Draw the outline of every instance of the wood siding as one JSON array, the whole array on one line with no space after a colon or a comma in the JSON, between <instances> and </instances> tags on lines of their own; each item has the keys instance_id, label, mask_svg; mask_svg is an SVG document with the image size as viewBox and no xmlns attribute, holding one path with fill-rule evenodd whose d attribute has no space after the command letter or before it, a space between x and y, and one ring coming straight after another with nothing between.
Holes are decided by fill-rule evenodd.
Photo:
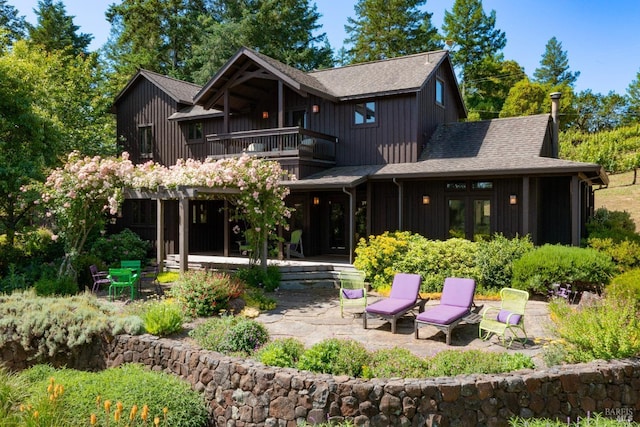
<instances>
[{"instance_id":1,"label":"wood siding","mask_svg":"<svg viewBox=\"0 0 640 427\"><path fill-rule=\"evenodd\" d=\"M119 139L123 141L124 147L131 154L131 158L136 164L150 159L140 158L138 136L138 127L142 125L151 125L153 138L153 156L151 160L167 165L173 165L178 158L186 158L186 140L185 135L176 122L167 120L169 116L178 110L179 106L171 97L146 79L140 79L129 91L126 97L121 98L116 106L117 110L117 134Z\"/></svg>"}]
</instances>

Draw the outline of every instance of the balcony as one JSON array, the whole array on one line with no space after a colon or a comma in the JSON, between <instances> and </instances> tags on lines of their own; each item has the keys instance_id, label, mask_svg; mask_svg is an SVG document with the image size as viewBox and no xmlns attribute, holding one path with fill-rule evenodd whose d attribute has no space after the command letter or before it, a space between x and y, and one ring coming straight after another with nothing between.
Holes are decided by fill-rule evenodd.
<instances>
[{"instance_id":1,"label":"balcony","mask_svg":"<svg viewBox=\"0 0 640 427\"><path fill-rule=\"evenodd\" d=\"M206 136L207 156L215 159L236 156L242 153L268 158L296 157L316 160L335 161L337 138L332 136L297 127L278 128L236 132L225 134L212 134Z\"/></svg>"}]
</instances>

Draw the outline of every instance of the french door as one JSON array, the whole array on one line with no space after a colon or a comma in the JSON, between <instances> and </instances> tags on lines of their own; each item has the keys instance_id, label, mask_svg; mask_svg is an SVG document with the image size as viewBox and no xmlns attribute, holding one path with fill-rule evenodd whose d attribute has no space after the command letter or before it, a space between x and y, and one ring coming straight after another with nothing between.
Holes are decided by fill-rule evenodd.
<instances>
[{"instance_id":1,"label":"french door","mask_svg":"<svg viewBox=\"0 0 640 427\"><path fill-rule=\"evenodd\" d=\"M484 197L464 196L462 197L452 197L448 198L448 214L447 219L448 233L448 237L454 237L465 238L471 240L477 240L490 237L492 230L491 199Z\"/></svg>"}]
</instances>

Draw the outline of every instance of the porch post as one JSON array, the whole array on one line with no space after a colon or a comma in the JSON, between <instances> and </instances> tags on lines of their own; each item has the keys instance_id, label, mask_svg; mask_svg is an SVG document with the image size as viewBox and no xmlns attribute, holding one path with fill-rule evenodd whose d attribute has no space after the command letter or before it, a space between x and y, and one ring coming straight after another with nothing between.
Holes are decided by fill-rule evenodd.
<instances>
[{"instance_id":1,"label":"porch post","mask_svg":"<svg viewBox=\"0 0 640 427\"><path fill-rule=\"evenodd\" d=\"M229 206L227 200L224 200L223 217L224 215L224 229L223 246L224 244L223 251L223 257L229 257L229 247L230 243L229 232L229 214L228 210Z\"/></svg>"},{"instance_id":2,"label":"porch post","mask_svg":"<svg viewBox=\"0 0 640 427\"><path fill-rule=\"evenodd\" d=\"M165 245L164 236L164 204L162 199L158 198L156 201L157 206L156 229L156 256L159 272L162 272L164 268L165 252L164 243Z\"/></svg>"},{"instance_id":3,"label":"porch post","mask_svg":"<svg viewBox=\"0 0 640 427\"><path fill-rule=\"evenodd\" d=\"M349 263L353 264L354 259L355 239L355 214L356 206L355 193L355 189L351 189L347 190L344 186L342 191L349 196L349 242L348 246L349 254Z\"/></svg>"},{"instance_id":4,"label":"porch post","mask_svg":"<svg viewBox=\"0 0 640 427\"><path fill-rule=\"evenodd\" d=\"M229 89L227 88L224 92L223 99L224 97L224 105L223 126L224 130L222 131L226 134L230 133L229 132L230 127L229 122L230 109L229 102Z\"/></svg>"},{"instance_id":5,"label":"porch post","mask_svg":"<svg viewBox=\"0 0 640 427\"><path fill-rule=\"evenodd\" d=\"M571 196L571 244L574 246L580 246L581 218L581 210L580 199L581 201L580 182L578 176L572 176L570 192Z\"/></svg>"},{"instance_id":6,"label":"porch post","mask_svg":"<svg viewBox=\"0 0 640 427\"><path fill-rule=\"evenodd\" d=\"M278 127L283 129L284 125L284 85L282 81L283 80L278 80Z\"/></svg>"},{"instance_id":7,"label":"porch post","mask_svg":"<svg viewBox=\"0 0 640 427\"><path fill-rule=\"evenodd\" d=\"M396 178L393 178L393 182L398 188L398 229L399 231L403 231L403 200L404 194L403 183L396 180Z\"/></svg>"},{"instance_id":8,"label":"porch post","mask_svg":"<svg viewBox=\"0 0 640 427\"><path fill-rule=\"evenodd\" d=\"M189 199L182 195L179 200L179 248L180 270L180 274L188 270L188 257L189 223L188 219L189 215Z\"/></svg>"},{"instance_id":9,"label":"porch post","mask_svg":"<svg viewBox=\"0 0 640 427\"><path fill-rule=\"evenodd\" d=\"M523 177L522 200L522 236L529 234L529 223L530 201L530 182L529 177Z\"/></svg>"}]
</instances>

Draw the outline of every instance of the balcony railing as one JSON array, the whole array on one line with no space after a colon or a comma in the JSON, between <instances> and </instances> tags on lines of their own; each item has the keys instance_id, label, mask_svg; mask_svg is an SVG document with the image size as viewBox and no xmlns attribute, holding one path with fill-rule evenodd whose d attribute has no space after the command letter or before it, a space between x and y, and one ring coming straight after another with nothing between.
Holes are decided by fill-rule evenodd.
<instances>
[{"instance_id":1,"label":"balcony railing","mask_svg":"<svg viewBox=\"0 0 640 427\"><path fill-rule=\"evenodd\" d=\"M298 127L283 128L267 129L236 132L225 134L214 134L206 136L208 157L221 158L237 155L244 152L251 155L274 158L279 157L303 157L313 159L335 161L337 139L336 137L312 131Z\"/></svg>"}]
</instances>

